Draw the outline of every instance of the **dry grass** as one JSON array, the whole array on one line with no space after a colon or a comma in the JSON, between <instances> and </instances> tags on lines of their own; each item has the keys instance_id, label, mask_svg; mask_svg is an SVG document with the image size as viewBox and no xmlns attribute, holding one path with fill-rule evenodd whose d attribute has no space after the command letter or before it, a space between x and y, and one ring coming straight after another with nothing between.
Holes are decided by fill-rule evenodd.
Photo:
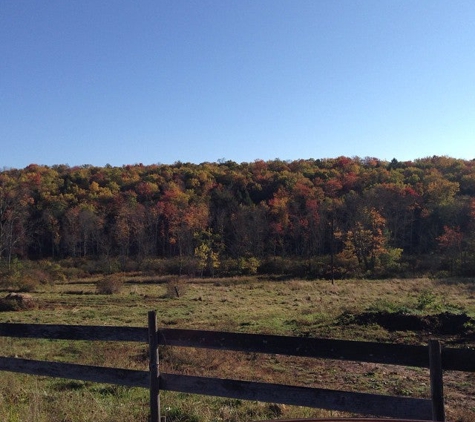
<instances>
[{"instance_id":1,"label":"dry grass","mask_svg":"<svg viewBox=\"0 0 475 422\"><path fill-rule=\"evenodd\" d=\"M42 307L14 312L0 312L0 322L62 323L67 324L137 326L146 326L148 310L157 309L159 325L169 327L338 338L425 344L428 334L408 331L390 332L377 325L339 324L341 314L356 314L369 309L409 309L419 312L435 312L441 309L459 310L475 316L475 284L473 280L433 280L429 279L372 281L350 280L334 283L302 280L270 281L255 277L220 279L203 279L171 280L165 277L122 275L122 290L112 295L96 295L97 278L54 285L44 285L31 295L42 303ZM162 355L162 371L312 386L387 394L428 396L428 375L426 371L395 367L228 352L164 348ZM147 391L4 373L6 382L0 388L0 420L9 421L143 421L147 420ZM0 349L3 355L138 369L146 369L147 345L128 343L123 344L14 339L0 338ZM266 404L167 393L162 396L162 409L170 421L240 421L258 419L331 416L331 412ZM475 374L447 373L445 377L446 385L447 412L452 422L473 422L475 418ZM441 335L441 340L449 345L455 340L466 346L475 346L474 337L457 339ZM176 283L184 283L178 295L169 293L175 290Z\"/></svg>"}]
</instances>

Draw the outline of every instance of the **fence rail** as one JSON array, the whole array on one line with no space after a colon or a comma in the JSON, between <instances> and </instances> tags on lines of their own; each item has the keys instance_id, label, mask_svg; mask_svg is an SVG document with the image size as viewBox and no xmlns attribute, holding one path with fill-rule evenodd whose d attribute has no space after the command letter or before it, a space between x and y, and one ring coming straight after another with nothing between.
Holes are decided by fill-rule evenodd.
<instances>
[{"instance_id":1,"label":"fence rail","mask_svg":"<svg viewBox=\"0 0 475 422\"><path fill-rule=\"evenodd\" d=\"M148 342L148 328L130 327L98 326L59 325L30 324L18 323L0 323L0 336L7 337L28 338L66 340L108 341L129 342Z\"/></svg>"},{"instance_id":2,"label":"fence rail","mask_svg":"<svg viewBox=\"0 0 475 422\"><path fill-rule=\"evenodd\" d=\"M48 362L17 358L0 357L0 370L42 376L55 377L85 381L123 385L131 387L139 387L148 388L150 375L148 371L142 371L103 367L57 362Z\"/></svg>"},{"instance_id":3,"label":"fence rail","mask_svg":"<svg viewBox=\"0 0 475 422\"><path fill-rule=\"evenodd\" d=\"M109 341L149 343L149 371L143 371L82 365L72 363L48 362L0 356L0 371L6 371L87 381L116 384L132 387L148 388L150 392L150 421L156 422L160 420L160 391L163 390L302 406L405 419L445 421L443 386L443 370L475 372L475 350L468 349L441 348L439 341L430 341L428 347L381 343L221 332L174 329L157 329L156 312L150 311L148 317L148 328L95 326L53 325L0 323L0 337L41 338L65 340ZM352 392L235 380L159 373L159 346L176 346L272 354L397 365L428 368L430 372L431 397L425 399Z\"/></svg>"}]
</instances>

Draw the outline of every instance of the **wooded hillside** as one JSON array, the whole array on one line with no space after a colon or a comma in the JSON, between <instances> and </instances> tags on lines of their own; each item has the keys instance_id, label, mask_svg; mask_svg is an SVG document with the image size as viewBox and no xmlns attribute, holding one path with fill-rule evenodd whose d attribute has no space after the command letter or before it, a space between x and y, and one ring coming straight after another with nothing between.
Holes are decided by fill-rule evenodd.
<instances>
[{"instance_id":1,"label":"wooded hillside","mask_svg":"<svg viewBox=\"0 0 475 422\"><path fill-rule=\"evenodd\" d=\"M170 258L179 263L176 271L200 274L237 274L261 272L293 273L312 277L399 276L421 273L440 273L450 275L475 275L475 160L469 161L435 156L410 162L382 161L375 158L341 157L333 159L287 161L275 160L239 164L232 161L196 164L107 166L97 167L87 165L79 167L31 165L24 169L6 169L0 172L0 258L6 265L17 259L82 258L104 260L121 268L133 262L138 269L147 267L153 259Z\"/></svg>"}]
</instances>

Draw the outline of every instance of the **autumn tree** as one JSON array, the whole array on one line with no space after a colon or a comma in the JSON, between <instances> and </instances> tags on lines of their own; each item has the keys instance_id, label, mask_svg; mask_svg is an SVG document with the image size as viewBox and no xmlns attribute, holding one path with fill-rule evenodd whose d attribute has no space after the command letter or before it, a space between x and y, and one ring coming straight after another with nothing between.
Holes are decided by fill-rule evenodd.
<instances>
[{"instance_id":1,"label":"autumn tree","mask_svg":"<svg viewBox=\"0 0 475 422\"><path fill-rule=\"evenodd\" d=\"M408 252L412 250L414 224L416 216L416 210L420 205L421 199L417 192L409 186L402 184L384 183L375 186L365 193L364 197L373 208L378 209L386 222L386 227L389 238L388 239L389 244L393 247L407 250Z\"/></svg>"},{"instance_id":2,"label":"autumn tree","mask_svg":"<svg viewBox=\"0 0 475 422\"><path fill-rule=\"evenodd\" d=\"M233 258L237 258L241 257L248 258L252 257L261 258L265 255L266 243L269 233L269 229L267 219L268 208L266 204L262 203L258 205L251 205L247 206L243 205L238 206L231 216L230 225L233 235L233 241L226 245L226 249Z\"/></svg>"},{"instance_id":3,"label":"autumn tree","mask_svg":"<svg viewBox=\"0 0 475 422\"><path fill-rule=\"evenodd\" d=\"M32 203L32 199L26 186L10 175L4 174L0 174L0 259L5 257L9 268L11 264L12 258L16 253L22 255L26 252L24 249L27 243L27 226L28 206Z\"/></svg>"},{"instance_id":4,"label":"autumn tree","mask_svg":"<svg viewBox=\"0 0 475 422\"><path fill-rule=\"evenodd\" d=\"M208 207L199 197L193 196L191 192L185 191L176 184L172 182L164 193L158 204L160 227L161 233L168 245L168 250L170 255L178 255L180 259L180 272L183 263L182 259L185 257L192 257L194 253L194 234L207 229L208 215Z\"/></svg>"},{"instance_id":5,"label":"autumn tree","mask_svg":"<svg viewBox=\"0 0 475 422\"><path fill-rule=\"evenodd\" d=\"M65 212L63 220L63 231L62 242L68 254L73 257L78 256L85 257L89 255L93 256L98 254L102 227L103 227L103 221L99 215L97 215L92 205L84 204L69 209Z\"/></svg>"},{"instance_id":6,"label":"autumn tree","mask_svg":"<svg viewBox=\"0 0 475 422\"><path fill-rule=\"evenodd\" d=\"M285 255L286 250L285 239L290 223L290 219L288 207L290 199L287 192L283 189L279 189L277 193L268 201L269 225L271 243L274 256L280 253L280 254Z\"/></svg>"},{"instance_id":7,"label":"autumn tree","mask_svg":"<svg viewBox=\"0 0 475 422\"><path fill-rule=\"evenodd\" d=\"M364 273L373 273L380 257L387 252L387 240L385 234L385 220L377 210L373 208L364 208L359 212L359 216L352 228L345 233L339 233L338 236L344 241L344 254L351 255L356 257Z\"/></svg>"},{"instance_id":8,"label":"autumn tree","mask_svg":"<svg viewBox=\"0 0 475 422\"><path fill-rule=\"evenodd\" d=\"M380 275L386 270L397 271L399 258L412 265L414 272L432 270L439 257L454 273L469 274L475 266L475 219L473 211L475 162L437 156L405 162L385 162L372 157L344 157L288 161L279 160L238 163L231 161L198 164L186 163L95 167L90 165L70 167L66 165L49 166L31 165L24 168L0 171L0 258L8 263L15 256L34 259L52 257L120 258L138 267L144 258L157 256L204 264L203 273L215 271L213 253L217 253L220 262L237 262L241 259L282 262L312 263L314 274L325 274L332 257L338 262L329 265L342 275L358 272ZM212 243L202 239L202 233L212 233ZM290 264L285 270L294 271Z\"/></svg>"},{"instance_id":9,"label":"autumn tree","mask_svg":"<svg viewBox=\"0 0 475 422\"><path fill-rule=\"evenodd\" d=\"M464 238L463 233L461 233L459 227L452 227L444 226L444 231L442 235L437 238L438 243L441 250L444 256L448 262L450 272L453 274L457 271L457 267L458 267L462 264L463 246Z\"/></svg>"}]
</instances>

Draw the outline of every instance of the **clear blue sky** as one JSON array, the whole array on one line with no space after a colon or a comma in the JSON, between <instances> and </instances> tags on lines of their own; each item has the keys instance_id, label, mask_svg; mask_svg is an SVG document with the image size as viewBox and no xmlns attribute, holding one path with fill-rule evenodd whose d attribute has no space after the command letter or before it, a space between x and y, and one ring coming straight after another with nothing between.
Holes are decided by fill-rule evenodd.
<instances>
[{"instance_id":1,"label":"clear blue sky","mask_svg":"<svg viewBox=\"0 0 475 422\"><path fill-rule=\"evenodd\" d=\"M333 158L341 155L406 160L438 155L475 159L475 0L43 0L0 0L0 166L22 168L29 164L110 165L217 161L222 159L240 162L261 159Z\"/></svg>"}]
</instances>

